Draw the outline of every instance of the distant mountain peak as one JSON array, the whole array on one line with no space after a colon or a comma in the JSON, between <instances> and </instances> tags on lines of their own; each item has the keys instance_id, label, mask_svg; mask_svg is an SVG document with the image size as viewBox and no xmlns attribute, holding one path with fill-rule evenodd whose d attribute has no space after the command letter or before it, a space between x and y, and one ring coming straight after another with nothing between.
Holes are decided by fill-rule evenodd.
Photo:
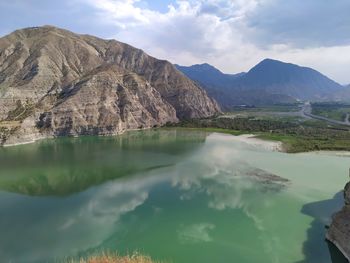
<instances>
[{"instance_id":1,"label":"distant mountain peak","mask_svg":"<svg viewBox=\"0 0 350 263\"><path fill-rule=\"evenodd\" d=\"M237 77L246 74L246 72L241 72L234 74L230 74L224 73L220 70L214 66L210 64L206 63L201 63L203 64L196 64L189 66L183 66L176 64L175 65L180 71L187 72L205 72L211 74L215 74L219 75L232 77L236 78Z\"/></svg>"},{"instance_id":2,"label":"distant mountain peak","mask_svg":"<svg viewBox=\"0 0 350 263\"><path fill-rule=\"evenodd\" d=\"M37 26L24 28L16 30L15 32L22 32L39 31L55 31L70 32L70 31L60 28L50 25L46 25L42 26Z\"/></svg>"},{"instance_id":3,"label":"distant mountain peak","mask_svg":"<svg viewBox=\"0 0 350 263\"><path fill-rule=\"evenodd\" d=\"M259 68L266 67L282 67L299 68L305 68L292 63L284 62L282 61L269 58L267 58L261 61L256 65L252 68L251 67L250 71L253 71Z\"/></svg>"},{"instance_id":4,"label":"distant mountain peak","mask_svg":"<svg viewBox=\"0 0 350 263\"><path fill-rule=\"evenodd\" d=\"M261 60L259 64L262 63L276 63L274 62L279 63L285 63L279 60L268 58L266 58L262 60L262 62Z\"/></svg>"},{"instance_id":5,"label":"distant mountain peak","mask_svg":"<svg viewBox=\"0 0 350 263\"><path fill-rule=\"evenodd\" d=\"M182 68L183 69L187 68L192 70L194 71L203 72L207 72L209 71L221 74L223 74L220 70L215 67L214 66L207 63L204 63L200 64L196 64L189 66L174 65L178 68Z\"/></svg>"},{"instance_id":6,"label":"distant mountain peak","mask_svg":"<svg viewBox=\"0 0 350 263\"><path fill-rule=\"evenodd\" d=\"M244 104L251 105L295 102L296 99L303 100L320 100L330 98L331 94L344 88L344 87L315 70L310 68L269 58L265 58L246 73L233 75L225 74L216 69L210 65L205 64L188 67L177 68L189 77L203 85L212 96L220 103L222 107L227 109L235 105Z\"/></svg>"},{"instance_id":7,"label":"distant mountain peak","mask_svg":"<svg viewBox=\"0 0 350 263\"><path fill-rule=\"evenodd\" d=\"M270 58L266 58L264 59L259 63L277 63L288 64L290 63L284 62L280 60Z\"/></svg>"},{"instance_id":8,"label":"distant mountain peak","mask_svg":"<svg viewBox=\"0 0 350 263\"><path fill-rule=\"evenodd\" d=\"M198 67L210 69L214 69L219 70L217 68L212 65L211 65L207 63L204 63L200 64L196 64L192 66L197 67Z\"/></svg>"},{"instance_id":9,"label":"distant mountain peak","mask_svg":"<svg viewBox=\"0 0 350 263\"><path fill-rule=\"evenodd\" d=\"M214 68L216 68L208 63L203 63L199 64L195 64L191 66L198 67L203 67Z\"/></svg>"},{"instance_id":10,"label":"distant mountain peak","mask_svg":"<svg viewBox=\"0 0 350 263\"><path fill-rule=\"evenodd\" d=\"M230 74L226 74L222 72L218 69L211 65L207 63L202 63L204 64L197 64L190 66L185 66L175 65L177 68L179 70L191 79L197 82L203 86L225 86L233 79L243 76L246 73Z\"/></svg>"}]
</instances>

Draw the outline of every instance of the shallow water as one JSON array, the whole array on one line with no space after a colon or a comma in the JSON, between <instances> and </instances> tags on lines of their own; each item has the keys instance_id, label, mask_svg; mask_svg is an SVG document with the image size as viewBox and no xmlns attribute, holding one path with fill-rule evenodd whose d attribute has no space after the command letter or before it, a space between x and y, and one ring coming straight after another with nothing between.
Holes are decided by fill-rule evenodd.
<instances>
[{"instance_id":1,"label":"shallow water","mask_svg":"<svg viewBox=\"0 0 350 263\"><path fill-rule=\"evenodd\" d=\"M107 249L126 253L136 250L167 262L244 262L274 263L331 262L329 250L324 239L325 225L329 223L331 214L343 205L341 191L347 179L350 157L318 153L288 154L270 151L258 146L235 140L234 136L221 134L179 130L157 130L153 131L131 132L117 137L97 137L65 138L41 141L33 144L0 149L0 262L54 262L67 256L84 255Z\"/></svg>"}]
</instances>

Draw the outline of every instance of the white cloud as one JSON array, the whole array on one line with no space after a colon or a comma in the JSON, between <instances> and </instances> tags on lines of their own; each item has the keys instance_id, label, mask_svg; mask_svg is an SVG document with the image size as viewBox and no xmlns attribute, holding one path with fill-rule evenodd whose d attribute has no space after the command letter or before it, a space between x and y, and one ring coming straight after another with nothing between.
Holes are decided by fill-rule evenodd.
<instances>
[{"instance_id":1,"label":"white cloud","mask_svg":"<svg viewBox=\"0 0 350 263\"><path fill-rule=\"evenodd\" d=\"M207 62L226 72L236 72L245 71L266 57L278 59L313 67L343 83L350 82L348 75L345 69L350 67L350 44L341 39L342 30L338 28L333 40L329 41L322 34L322 27L317 26L317 22L313 21L304 29L294 20L292 14L275 16L276 12L287 11L289 6L285 2L278 0L206 0L178 1L174 4L169 5L168 10L164 12L139 7L136 0L89 0L85 2L97 10L96 14L102 24L115 27L115 33L112 37L143 49L150 54L159 58L167 59L174 63L187 65ZM306 11L318 5L319 1L314 1L305 6L298 0L296 4L290 5L290 12L298 18L298 14L305 22L304 6ZM326 12L326 4L319 4L319 10L312 13L312 18L322 20ZM315 26L318 32L312 36L316 38L311 46L305 44L306 48L300 48L304 43L308 43L308 37ZM334 25L346 24L341 28L346 29L350 26L347 20L334 20ZM343 3L339 7L335 4L330 10L339 12L339 8L346 2L339 0Z\"/></svg>"},{"instance_id":2,"label":"white cloud","mask_svg":"<svg viewBox=\"0 0 350 263\"><path fill-rule=\"evenodd\" d=\"M113 24L114 25L121 29L127 29L131 27L141 26L150 23L150 18L154 12L135 7L135 3L138 1L132 0L119 1L107 0L100 0L96 1L92 0L85 1L94 7L98 10L98 17L105 23Z\"/></svg>"},{"instance_id":3,"label":"white cloud","mask_svg":"<svg viewBox=\"0 0 350 263\"><path fill-rule=\"evenodd\" d=\"M178 231L178 237L181 243L194 243L209 242L213 241L212 237L211 237L209 232L214 229L215 229L215 225L210 223L197 223L199 224L194 224L187 226L181 226L179 230Z\"/></svg>"}]
</instances>

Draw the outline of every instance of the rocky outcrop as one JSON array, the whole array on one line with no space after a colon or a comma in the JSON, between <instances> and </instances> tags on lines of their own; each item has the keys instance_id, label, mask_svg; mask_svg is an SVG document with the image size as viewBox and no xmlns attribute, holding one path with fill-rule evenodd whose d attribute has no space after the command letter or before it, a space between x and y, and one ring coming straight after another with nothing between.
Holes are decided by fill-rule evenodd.
<instances>
[{"instance_id":1,"label":"rocky outcrop","mask_svg":"<svg viewBox=\"0 0 350 263\"><path fill-rule=\"evenodd\" d=\"M350 262L350 182L345 185L344 191L344 196L345 204L341 211L337 212L332 218L332 222L327 232L326 237L329 241L333 243L343 254Z\"/></svg>"},{"instance_id":2,"label":"rocky outcrop","mask_svg":"<svg viewBox=\"0 0 350 263\"><path fill-rule=\"evenodd\" d=\"M102 135L115 134L131 129L147 128L162 125L168 122L176 122L180 119L208 117L220 112L216 102L209 98L204 90L177 70L171 63L151 57L141 50L114 40L105 40L86 35L80 35L61 29L49 26L21 29L0 39L0 144L22 143L45 137L90 134Z\"/></svg>"}]
</instances>

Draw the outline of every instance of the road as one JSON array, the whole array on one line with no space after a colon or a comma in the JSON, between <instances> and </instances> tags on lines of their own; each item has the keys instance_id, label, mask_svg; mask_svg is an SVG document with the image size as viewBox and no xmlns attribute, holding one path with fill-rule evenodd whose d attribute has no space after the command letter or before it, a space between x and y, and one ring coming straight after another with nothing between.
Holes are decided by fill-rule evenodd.
<instances>
[{"instance_id":1,"label":"road","mask_svg":"<svg viewBox=\"0 0 350 263\"><path fill-rule=\"evenodd\" d=\"M350 114L347 114L347 115L344 121L339 121L331 119L321 116L312 114L312 108L310 102L305 102L299 111L283 112L252 112L253 116L281 116L281 117L285 116L294 117L292 116L299 117L300 117L308 119L314 119L324 121L332 124L350 126ZM225 115L218 117L220 118L234 118L241 115L240 113L235 113L237 114ZM250 116L248 112L246 116Z\"/></svg>"},{"instance_id":2,"label":"road","mask_svg":"<svg viewBox=\"0 0 350 263\"><path fill-rule=\"evenodd\" d=\"M300 113L301 113L303 117L316 119L319 120L325 121L329 123L339 125L343 125L350 126L350 122L349 119L350 117L348 113L347 115L344 122L331 119L321 116L315 115L311 113L312 108L310 102L306 102L303 106Z\"/></svg>"},{"instance_id":3,"label":"road","mask_svg":"<svg viewBox=\"0 0 350 263\"><path fill-rule=\"evenodd\" d=\"M348 113L347 112L345 119L345 121L344 122L350 125L350 114Z\"/></svg>"}]
</instances>

